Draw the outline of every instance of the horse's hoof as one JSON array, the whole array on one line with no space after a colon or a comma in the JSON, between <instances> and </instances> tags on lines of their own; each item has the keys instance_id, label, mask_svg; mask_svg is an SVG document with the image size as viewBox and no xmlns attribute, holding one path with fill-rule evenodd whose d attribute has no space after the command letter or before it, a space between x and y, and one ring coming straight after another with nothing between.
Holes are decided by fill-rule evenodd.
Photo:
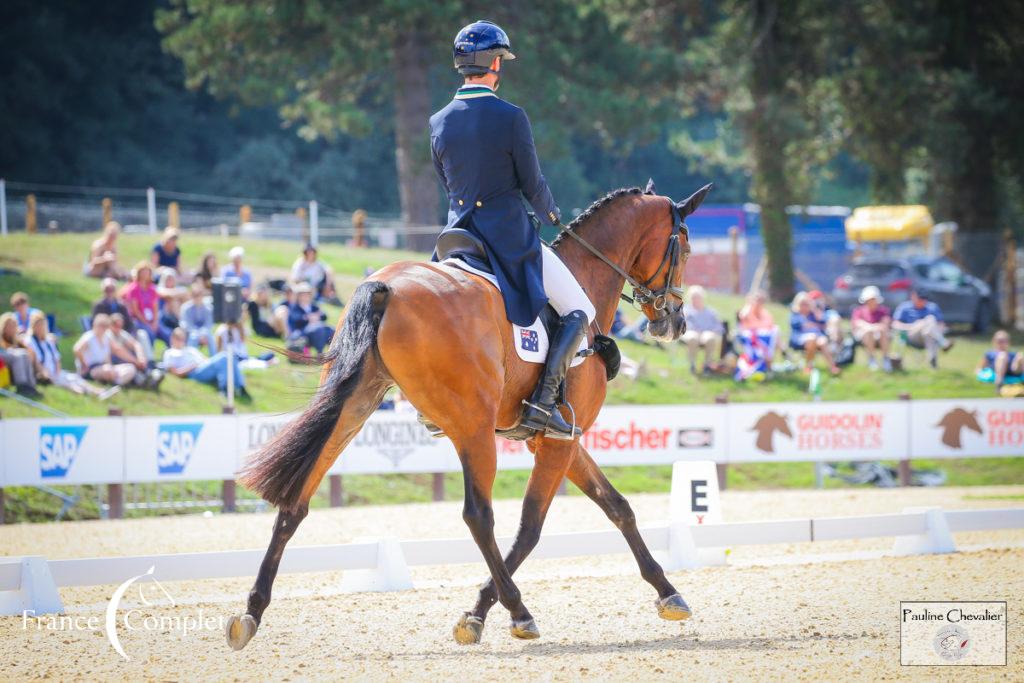
<instances>
[{"instance_id":1,"label":"horse's hoof","mask_svg":"<svg viewBox=\"0 0 1024 683\"><path fill-rule=\"evenodd\" d=\"M481 639L484 626L484 622L481 618L474 616L467 612L463 614L459 621L453 628L453 635L457 643L464 645L475 644L479 643Z\"/></svg>"},{"instance_id":2,"label":"horse's hoof","mask_svg":"<svg viewBox=\"0 0 1024 683\"><path fill-rule=\"evenodd\" d=\"M659 616L664 620L678 621L685 620L691 617L692 613L687 604L680 595L676 593L665 598L656 600L656 604Z\"/></svg>"},{"instance_id":3,"label":"horse's hoof","mask_svg":"<svg viewBox=\"0 0 1024 683\"><path fill-rule=\"evenodd\" d=\"M531 618L521 621L513 620L510 627L510 631L512 636L518 639L529 640L540 638L540 632L534 620Z\"/></svg>"},{"instance_id":4,"label":"horse's hoof","mask_svg":"<svg viewBox=\"0 0 1024 683\"><path fill-rule=\"evenodd\" d=\"M226 635L227 641L231 648L237 651L243 649L256 633L258 626L254 618L248 614L232 616L229 620L226 627Z\"/></svg>"}]
</instances>

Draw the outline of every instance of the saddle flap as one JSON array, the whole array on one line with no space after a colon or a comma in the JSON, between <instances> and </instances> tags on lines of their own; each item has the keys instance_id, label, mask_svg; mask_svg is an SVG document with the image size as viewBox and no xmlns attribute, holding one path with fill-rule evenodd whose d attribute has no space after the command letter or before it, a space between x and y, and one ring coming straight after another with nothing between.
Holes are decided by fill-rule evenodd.
<instances>
[{"instance_id":1,"label":"saddle flap","mask_svg":"<svg viewBox=\"0 0 1024 683\"><path fill-rule=\"evenodd\" d=\"M482 241L469 231L461 228L452 228L442 232L439 236L435 247L438 260L443 261L448 258L457 255L466 255L487 263L487 255Z\"/></svg>"}]
</instances>

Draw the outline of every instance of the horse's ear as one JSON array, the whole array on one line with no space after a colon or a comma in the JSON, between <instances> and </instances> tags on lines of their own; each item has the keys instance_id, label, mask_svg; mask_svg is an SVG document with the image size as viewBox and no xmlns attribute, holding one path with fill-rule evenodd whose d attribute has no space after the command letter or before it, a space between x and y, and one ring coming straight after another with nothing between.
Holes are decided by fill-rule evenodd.
<instances>
[{"instance_id":1,"label":"horse's ear","mask_svg":"<svg viewBox=\"0 0 1024 683\"><path fill-rule=\"evenodd\" d=\"M712 188L713 184L709 183L684 200L676 204L678 210L682 218L685 218L696 211Z\"/></svg>"},{"instance_id":2,"label":"horse's ear","mask_svg":"<svg viewBox=\"0 0 1024 683\"><path fill-rule=\"evenodd\" d=\"M649 179L644 190L644 194L648 195L652 195L656 194L655 184L652 178Z\"/></svg>"}]
</instances>

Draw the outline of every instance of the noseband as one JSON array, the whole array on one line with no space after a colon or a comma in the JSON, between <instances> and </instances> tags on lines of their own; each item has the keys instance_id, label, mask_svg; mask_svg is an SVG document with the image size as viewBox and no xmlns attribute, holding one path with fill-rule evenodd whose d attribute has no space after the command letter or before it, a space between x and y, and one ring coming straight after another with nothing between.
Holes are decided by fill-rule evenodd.
<instances>
[{"instance_id":1,"label":"noseband","mask_svg":"<svg viewBox=\"0 0 1024 683\"><path fill-rule=\"evenodd\" d=\"M670 295L677 297L682 302L684 295L683 288L673 286L674 273L679 264L681 249L681 235L688 235L688 229L675 203L670 200L672 223L672 231L662 260L654 274L644 282L637 280L574 231L563 225L559 225L560 230L574 239L628 282L632 288L632 296L620 294L621 299L637 307L650 304L654 310L662 314L651 321L660 320L674 313L679 308L672 309L667 301ZM667 267L665 286L657 290L650 290L650 286Z\"/></svg>"}]
</instances>

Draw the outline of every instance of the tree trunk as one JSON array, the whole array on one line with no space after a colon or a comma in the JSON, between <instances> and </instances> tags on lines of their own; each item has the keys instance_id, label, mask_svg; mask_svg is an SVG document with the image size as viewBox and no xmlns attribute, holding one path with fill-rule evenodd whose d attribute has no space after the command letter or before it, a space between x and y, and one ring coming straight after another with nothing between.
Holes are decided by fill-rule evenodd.
<instances>
[{"instance_id":1,"label":"tree trunk","mask_svg":"<svg viewBox=\"0 0 1024 683\"><path fill-rule=\"evenodd\" d=\"M433 247L439 228L440 206L437 180L430 157L429 136L427 131L428 119L431 114L428 78L428 66L430 62L426 55L416 53L427 42L408 32L400 32L393 47L395 91L394 99L395 113L396 157L402 218L407 230L406 247L426 252ZM421 232L426 226L434 229L427 233Z\"/></svg>"},{"instance_id":2,"label":"tree trunk","mask_svg":"<svg viewBox=\"0 0 1024 683\"><path fill-rule=\"evenodd\" d=\"M754 4L754 17L755 39L751 56L750 89L753 101L753 108L746 127L751 141L754 160L752 194L761 207L761 229L767 263L770 296L773 300L784 301L792 297L794 290L791 225L784 210L792 195L785 164L786 135L781 110L783 104L780 95L783 79L780 73L776 52L778 9L775 0L757 0Z\"/></svg>"}]
</instances>

